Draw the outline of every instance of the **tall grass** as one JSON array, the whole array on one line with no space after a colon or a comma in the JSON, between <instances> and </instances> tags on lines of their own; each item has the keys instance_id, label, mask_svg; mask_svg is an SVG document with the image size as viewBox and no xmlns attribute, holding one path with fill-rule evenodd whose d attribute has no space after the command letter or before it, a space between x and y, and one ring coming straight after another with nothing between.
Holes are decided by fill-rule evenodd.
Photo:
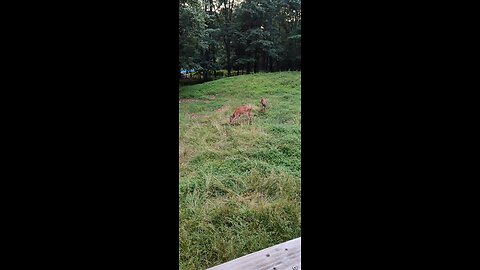
<instances>
[{"instance_id":1,"label":"tall grass","mask_svg":"<svg viewBox=\"0 0 480 270\"><path fill-rule=\"evenodd\" d=\"M180 181L179 185L180 217L179 223L180 259L180 269L204 269L300 236L301 217L300 212L300 145L301 141L300 114L300 72L280 72L276 73L261 73L229 77L198 85L181 87L179 96L183 101L179 104L180 134L179 151ZM241 117L237 125L229 125L228 120L235 107L249 103L255 106L253 124L249 125L246 117ZM261 97L267 97L269 104L265 113L260 111L260 101Z\"/></svg>"}]
</instances>

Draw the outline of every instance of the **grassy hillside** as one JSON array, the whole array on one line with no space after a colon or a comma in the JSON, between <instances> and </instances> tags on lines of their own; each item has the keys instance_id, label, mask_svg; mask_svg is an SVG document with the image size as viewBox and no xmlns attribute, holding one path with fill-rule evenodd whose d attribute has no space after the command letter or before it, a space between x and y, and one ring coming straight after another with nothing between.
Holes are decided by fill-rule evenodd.
<instances>
[{"instance_id":1,"label":"grassy hillside","mask_svg":"<svg viewBox=\"0 0 480 270\"><path fill-rule=\"evenodd\" d=\"M300 72L280 72L276 73L261 73L225 78L202 84L184 87L180 89L179 117L180 121L179 164L180 162L179 205L180 269L204 269L300 236L301 217L300 212L300 146L301 142L300 113ZM249 125L246 117L241 117L237 125L229 125L228 120L235 107L248 103L255 107L253 123ZM266 113L260 111L260 99L265 96L269 103Z\"/></svg>"}]
</instances>

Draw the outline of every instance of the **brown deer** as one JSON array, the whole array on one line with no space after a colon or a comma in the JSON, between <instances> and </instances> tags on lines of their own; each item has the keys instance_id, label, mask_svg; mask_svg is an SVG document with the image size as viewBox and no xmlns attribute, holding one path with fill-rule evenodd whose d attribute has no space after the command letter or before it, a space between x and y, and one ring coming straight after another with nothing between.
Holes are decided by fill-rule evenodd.
<instances>
[{"instance_id":1,"label":"brown deer","mask_svg":"<svg viewBox=\"0 0 480 270\"><path fill-rule=\"evenodd\" d=\"M230 125L242 115L247 115L249 119L249 124L251 124L252 117L251 113L252 109L252 106L250 105L245 105L238 107L230 117Z\"/></svg>"},{"instance_id":2,"label":"brown deer","mask_svg":"<svg viewBox=\"0 0 480 270\"><path fill-rule=\"evenodd\" d=\"M262 111L265 112L267 104L267 100L264 98L261 99Z\"/></svg>"}]
</instances>

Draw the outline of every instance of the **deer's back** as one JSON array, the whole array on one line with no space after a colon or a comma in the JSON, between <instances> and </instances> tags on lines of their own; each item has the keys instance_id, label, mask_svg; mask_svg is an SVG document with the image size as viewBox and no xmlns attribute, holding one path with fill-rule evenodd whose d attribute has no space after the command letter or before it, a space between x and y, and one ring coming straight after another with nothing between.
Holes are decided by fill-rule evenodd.
<instances>
[{"instance_id":1,"label":"deer's back","mask_svg":"<svg viewBox=\"0 0 480 270\"><path fill-rule=\"evenodd\" d=\"M237 114L243 114L248 112L251 111L252 107L249 105L245 105L238 107L235 111L234 113Z\"/></svg>"}]
</instances>

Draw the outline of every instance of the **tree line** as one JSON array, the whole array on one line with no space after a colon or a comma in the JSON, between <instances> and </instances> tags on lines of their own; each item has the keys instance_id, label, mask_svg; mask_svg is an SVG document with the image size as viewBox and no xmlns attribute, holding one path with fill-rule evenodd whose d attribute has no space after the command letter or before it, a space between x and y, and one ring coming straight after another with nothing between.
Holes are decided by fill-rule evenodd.
<instances>
[{"instance_id":1,"label":"tree line","mask_svg":"<svg viewBox=\"0 0 480 270\"><path fill-rule=\"evenodd\" d=\"M225 69L228 77L235 71L249 73L263 71L274 72L272 71L300 70L301 56L301 0L179 0L179 59L180 69L194 69L203 71L205 81L213 70Z\"/></svg>"}]
</instances>

